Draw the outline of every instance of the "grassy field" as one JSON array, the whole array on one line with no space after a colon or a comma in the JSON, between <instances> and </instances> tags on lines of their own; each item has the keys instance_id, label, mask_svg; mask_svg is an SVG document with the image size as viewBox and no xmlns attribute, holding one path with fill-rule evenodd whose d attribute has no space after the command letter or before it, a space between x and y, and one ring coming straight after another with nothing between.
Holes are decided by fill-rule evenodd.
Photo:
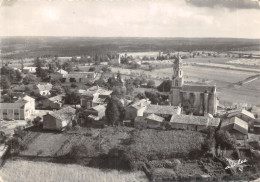
<instances>
[{"instance_id":1,"label":"grassy field","mask_svg":"<svg viewBox=\"0 0 260 182\"><path fill-rule=\"evenodd\" d=\"M149 129L150 130L136 131L133 135L133 142L130 146L131 150L147 155L147 157L153 156L164 155L170 157L176 157L175 155L179 156L184 155L188 156L188 153L194 150L200 150L205 137L202 133L190 131L160 131Z\"/></svg>"},{"instance_id":2,"label":"grassy field","mask_svg":"<svg viewBox=\"0 0 260 182\"><path fill-rule=\"evenodd\" d=\"M43 162L37 162L17 160L18 161L8 161L0 171L0 182L4 181L5 182L118 182L144 182L148 181L144 173L140 172L132 172L130 173L113 170L102 171L102 170L76 165L63 165L51 163Z\"/></svg>"}]
</instances>

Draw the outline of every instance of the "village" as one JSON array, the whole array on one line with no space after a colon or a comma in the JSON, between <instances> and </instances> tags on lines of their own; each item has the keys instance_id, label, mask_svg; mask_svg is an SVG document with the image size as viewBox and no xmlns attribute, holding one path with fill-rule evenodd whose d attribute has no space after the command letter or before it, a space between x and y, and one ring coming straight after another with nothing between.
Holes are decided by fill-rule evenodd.
<instances>
[{"instance_id":1,"label":"village","mask_svg":"<svg viewBox=\"0 0 260 182\"><path fill-rule=\"evenodd\" d=\"M237 105L233 107L227 107L221 104L218 98L218 87L214 84L186 82L183 59L186 58L178 53L165 55L159 52L155 58L126 56L128 54L116 54L106 58L97 56L80 58L75 57L67 58L56 58L46 59L37 57L33 61L33 66L24 66L24 62L20 61L17 68L8 63L3 63L1 70L1 102L0 106L1 158L3 165L5 158L12 156L26 156L26 151L31 143L37 143L38 137L28 140L29 135L36 135L57 133L62 137L72 132L84 135L81 131L87 131L88 135L93 135L93 131L99 131L98 136L99 153L102 148L101 132L110 129L114 132L122 131L126 133L134 131L155 132L165 132L170 134L181 133L188 136L192 136L191 132L199 135L203 135L204 139L198 148L203 148L204 153L209 153L226 165L230 164L226 159L230 158L230 152L235 151L238 157L233 157L233 161L252 156L258 161L260 157L260 127L259 112L252 107ZM158 76L120 73L120 67L131 70L139 69L143 65L148 65L147 69L152 73L157 67L149 63L150 61L163 62L164 58L166 63L171 65L173 74L158 80ZM148 167L145 171L152 171L153 179L161 179L160 171L162 167L154 167L153 171ZM231 169L231 174L243 173L243 165L238 165L239 169ZM211 178L210 174L203 172L198 178ZM37 150L35 156L45 155L43 150ZM41 144L47 149L47 140ZM202 53L207 56L215 53ZM161 81L160 85L156 86L156 82ZM169 179L173 178L169 171ZM162 157L157 160L167 160ZM192 138L198 140L200 138Z\"/></svg>"}]
</instances>

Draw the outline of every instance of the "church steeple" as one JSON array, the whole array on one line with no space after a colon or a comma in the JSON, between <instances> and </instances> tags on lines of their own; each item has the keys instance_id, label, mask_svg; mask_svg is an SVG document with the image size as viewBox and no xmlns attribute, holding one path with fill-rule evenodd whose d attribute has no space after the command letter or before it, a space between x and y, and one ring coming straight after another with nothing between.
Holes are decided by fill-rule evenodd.
<instances>
[{"instance_id":1,"label":"church steeple","mask_svg":"<svg viewBox=\"0 0 260 182\"><path fill-rule=\"evenodd\" d=\"M178 54L178 56L175 60L173 64L173 72L172 83L172 87L182 87L184 83L183 74L183 63L181 58Z\"/></svg>"}]
</instances>

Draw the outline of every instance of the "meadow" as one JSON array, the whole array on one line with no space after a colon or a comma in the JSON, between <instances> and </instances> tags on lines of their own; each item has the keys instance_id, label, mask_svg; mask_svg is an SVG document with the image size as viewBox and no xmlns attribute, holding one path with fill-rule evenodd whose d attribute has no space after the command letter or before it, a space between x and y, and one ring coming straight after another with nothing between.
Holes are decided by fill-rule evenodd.
<instances>
[{"instance_id":1,"label":"meadow","mask_svg":"<svg viewBox=\"0 0 260 182\"><path fill-rule=\"evenodd\" d=\"M146 182L148 181L144 173L139 171L137 172L125 172L114 170L102 170L93 168L85 167L78 165L64 165L52 163L42 162L36 162L20 160L16 160L12 161L10 160L6 162L3 168L0 169L0 182L48 182L108 182L114 182L118 181L123 182Z\"/></svg>"}]
</instances>

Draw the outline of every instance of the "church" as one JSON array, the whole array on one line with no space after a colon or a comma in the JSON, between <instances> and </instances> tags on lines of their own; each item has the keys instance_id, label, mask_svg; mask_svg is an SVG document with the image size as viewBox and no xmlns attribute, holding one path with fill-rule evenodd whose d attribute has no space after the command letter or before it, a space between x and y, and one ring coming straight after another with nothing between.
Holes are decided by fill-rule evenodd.
<instances>
[{"instance_id":1,"label":"church","mask_svg":"<svg viewBox=\"0 0 260 182\"><path fill-rule=\"evenodd\" d=\"M201 85L184 84L183 68L183 64L182 60L179 56L174 62L173 64L173 68L172 87L170 93L170 104L174 106L181 106L183 109L184 113L188 114L199 115L199 116L206 115L209 113L213 115L215 115L217 111L217 106L218 100L217 102L216 86L203 85L199 84Z\"/></svg>"}]
</instances>

